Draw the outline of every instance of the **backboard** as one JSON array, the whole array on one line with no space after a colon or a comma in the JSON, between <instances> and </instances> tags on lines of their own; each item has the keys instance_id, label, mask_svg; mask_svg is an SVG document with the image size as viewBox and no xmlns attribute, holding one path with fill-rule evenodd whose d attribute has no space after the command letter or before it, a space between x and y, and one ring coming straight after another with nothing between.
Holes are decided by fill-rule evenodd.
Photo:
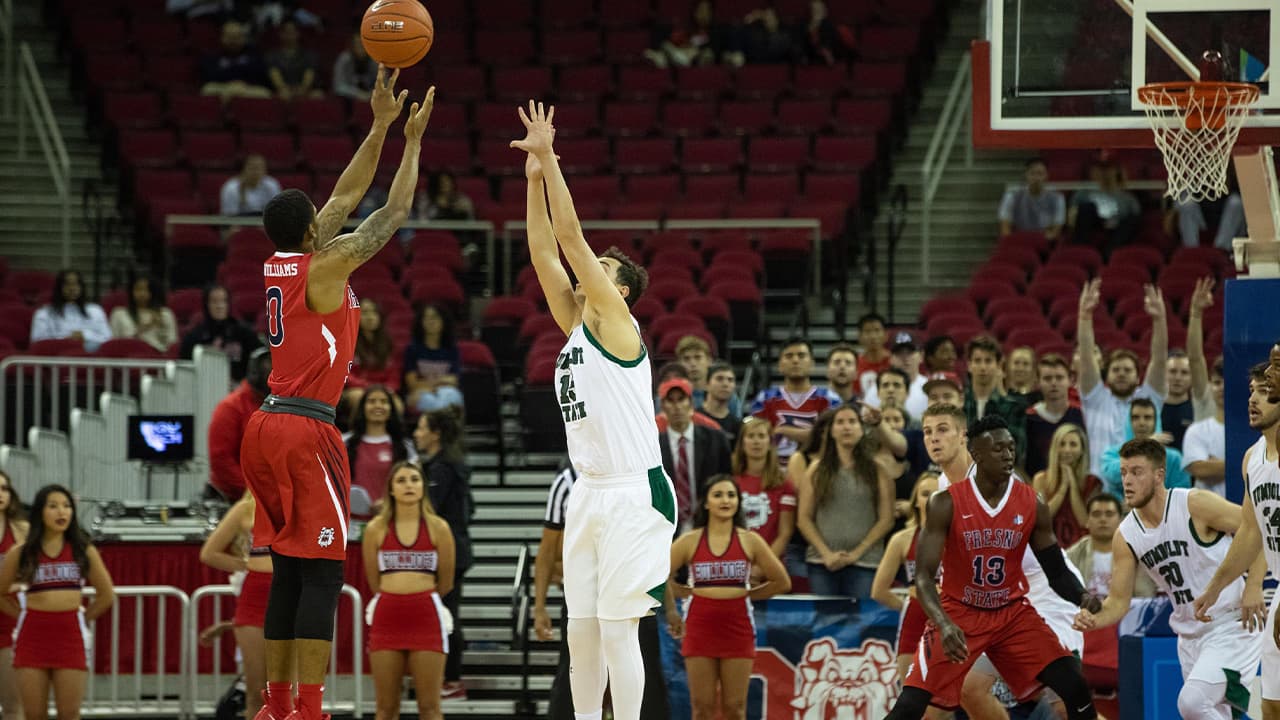
<instances>
[{"instance_id":1,"label":"backboard","mask_svg":"<svg viewBox=\"0 0 1280 720\"><path fill-rule=\"evenodd\" d=\"M1225 60L1223 80L1258 84L1262 93L1240 136L1239 146L1280 145L1280 76L1280 68L1273 70L1273 60L1280 59L1280 3L1275 0L1074 0L1070 2L1045 2L1041 0L987 0L986 39L974 43L972 60L974 76L974 141L978 147L1091 148L1153 147L1154 140L1136 90L1146 83L1197 80L1202 53L1216 49Z\"/></svg>"}]
</instances>

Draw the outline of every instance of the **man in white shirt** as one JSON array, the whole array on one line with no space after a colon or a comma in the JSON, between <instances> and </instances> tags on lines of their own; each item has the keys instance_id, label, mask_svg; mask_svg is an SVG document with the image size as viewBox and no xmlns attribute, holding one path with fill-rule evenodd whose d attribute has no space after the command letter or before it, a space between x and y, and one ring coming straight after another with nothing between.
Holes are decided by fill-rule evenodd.
<instances>
[{"instance_id":1,"label":"man in white shirt","mask_svg":"<svg viewBox=\"0 0 1280 720\"><path fill-rule=\"evenodd\" d=\"M1137 355L1126 348L1112 349L1100 369L1096 360L1093 315L1101 300L1100 280L1094 279L1085 284L1080 296L1077 329L1079 360L1078 386L1083 407L1089 444L1091 473L1102 474L1101 457L1104 451L1125 441L1130 402L1137 398L1151 399L1159 417L1167 389L1166 379L1168 342L1164 300L1159 288L1149 285L1144 288L1145 298L1144 309L1152 320L1149 360L1144 381L1139 384Z\"/></svg>"},{"instance_id":2,"label":"man in white shirt","mask_svg":"<svg viewBox=\"0 0 1280 720\"><path fill-rule=\"evenodd\" d=\"M1225 497L1225 442L1223 362L1220 357L1215 363L1210 373L1210 388L1216 411L1215 415L1193 423L1187 430L1183 444L1183 469L1193 477L1195 486L1212 491Z\"/></svg>"},{"instance_id":3,"label":"man in white shirt","mask_svg":"<svg viewBox=\"0 0 1280 720\"><path fill-rule=\"evenodd\" d=\"M931 403L925 389L927 378L920 373L920 367L922 360L922 350L911 334L904 331L896 334L891 350L890 366L906 372L906 398L902 406L911 418L918 422ZM878 386L868 388L864 397L864 404L873 407L881 407Z\"/></svg>"},{"instance_id":4,"label":"man in white shirt","mask_svg":"<svg viewBox=\"0 0 1280 720\"><path fill-rule=\"evenodd\" d=\"M281 192L281 185L276 179L268 175L265 158L258 154L251 154L245 158L240 172L226 181L222 187L220 194L220 215L253 215L260 214L271 199Z\"/></svg>"},{"instance_id":5,"label":"man in white shirt","mask_svg":"<svg viewBox=\"0 0 1280 720\"><path fill-rule=\"evenodd\" d=\"M1066 220L1066 204L1064 196L1059 192L1047 189L1048 173L1047 167L1043 160L1037 157L1027 161L1025 172L1026 186L1007 190L1002 198L998 212L1001 237L1016 231L1042 231L1047 238L1054 239L1058 237Z\"/></svg>"}]
</instances>

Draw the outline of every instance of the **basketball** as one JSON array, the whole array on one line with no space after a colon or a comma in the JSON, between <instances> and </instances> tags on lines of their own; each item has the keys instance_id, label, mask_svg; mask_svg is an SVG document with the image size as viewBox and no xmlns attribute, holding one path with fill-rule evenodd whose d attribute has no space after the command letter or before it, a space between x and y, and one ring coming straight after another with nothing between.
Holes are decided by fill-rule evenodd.
<instances>
[{"instance_id":1,"label":"basketball","mask_svg":"<svg viewBox=\"0 0 1280 720\"><path fill-rule=\"evenodd\" d=\"M363 15L360 31L363 46L370 57L379 63L391 68L406 68L418 63L431 48L434 36L433 20L423 5L415 0L376 0Z\"/></svg>"}]
</instances>

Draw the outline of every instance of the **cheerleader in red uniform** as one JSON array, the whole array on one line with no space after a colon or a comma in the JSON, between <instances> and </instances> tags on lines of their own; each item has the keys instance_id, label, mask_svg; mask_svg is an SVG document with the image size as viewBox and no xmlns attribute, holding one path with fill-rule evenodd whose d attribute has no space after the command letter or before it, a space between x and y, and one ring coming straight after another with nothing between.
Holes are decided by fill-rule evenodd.
<instances>
[{"instance_id":1,"label":"cheerleader in red uniform","mask_svg":"<svg viewBox=\"0 0 1280 720\"><path fill-rule=\"evenodd\" d=\"M873 581L871 596L877 603L901 611L897 653L899 681L905 678L928 619L918 602L914 601L914 587L915 555L917 540L924 525L928 500L938 488L939 476L933 472L924 472L918 477L912 492L912 513L905 528L894 534L887 544ZM901 575L908 591L895 591L892 586ZM946 717L947 713L939 711L938 717Z\"/></svg>"},{"instance_id":2,"label":"cheerleader in red uniform","mask_svg":"<svg viewBox=\"0 0 1280 720\"><path fill-rule=\"evenodd\" d=\"M265 643L263 627L272 578L272 563L269 547L251 547L252 530L255 517L256 503L252 493L246 492L238 502L230 508L204 543L200 553L201 562L213 568L234 574L243 573L233 618L230 623L240 654L246 689L246 717L253 719L263 705L267 679ZM200 634L202 643L211 642L217 631L225 628L225 624Z\"/></svg>"},{"instance_id":3,"label":"cheerleader in red uniform","mask_svg":"<svg viewBox=\"0 0 1280 720\"><path fill-rule=\"evenodd\" d=\"M27 585L21 608L9 595L0 595L0 612L19 618L15 633L13 662L28 720L46 719L49 690L52 685L58 720L78 720L85 687L91 641L88 625L108 610L114 599L112 582L99 554L77 521L76 508L70 491L56 484L41 488L33 500L29 534L25 542L6 554L0 568L0 587L9 588L16 582ZM87 581L97 593L87 608L82 607L82 588Z\"/></svg>"},{"instance_id":4,"label":"cheerleader in red uniform","mask_svg":"<svg viewBox=\"0 0 1280 720\"><path fill-rule=\"evenodd\" d=\"M744 529L739 488L732 476L720 475L709 478L695 516L695 529L676 539L671 548L671 577L668 584L674 597L690 597L683 619L671 603L666 610L672 636L683 639L682 650L686 666L694 720L710 720L719 714L726 720L745 719L748 686L755 656L755 631L750 602L790 591L790 578L781 562L760 535ZM753 564L758 565L766 581L753 588L748 586ZM677 570L689 567L689 586L674 583Z\"/></svg>"},{"instance_id":5,"label":"cheerleader in red uniform","mask_svg":"<svg viewBox=\"0 0 1280 720\"><path fill-rule=\"evenodd\" d=\"M0 709L6 716L16 718L22 716L22 704L13 668L13 632L16 626L16 618L0 612ZM0 469L0 560L11 548L24 544L28 534L28 525L22 512L22 506L8 474ZM16 596L11 596L11 600L16 603Z\"/></svg>"},{"instance_id":6,"label":"cheerleader in red uniform","mask_svg":"<svg viewBox=\"0 0 1280 720\"><path fill-rule=\"evenodd\" d=\"M377 720L393 720L400 715L401 681L407 670L414 680L420 719L441 720L440 700L450 619L440 598L451 590L454 581L455 547L449 524L435 513L426 494L427 489L422 470L415 462L402 461L391 467L381 511L365 527L362 543L364 565L374 598L366 614L370 623L368 647L375 688Z\"/></svg>"}]
</instances>

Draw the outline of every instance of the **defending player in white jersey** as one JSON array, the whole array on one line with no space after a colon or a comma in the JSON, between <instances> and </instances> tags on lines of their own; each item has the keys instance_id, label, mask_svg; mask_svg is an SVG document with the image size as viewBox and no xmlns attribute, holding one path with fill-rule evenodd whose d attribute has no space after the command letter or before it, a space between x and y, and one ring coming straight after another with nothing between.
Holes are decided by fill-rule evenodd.
<instances>
[{"instance_id":1,"label":"defending player in white jersey","mask_svg":"<svg viewBox=\"0 0 1280 720\"><path fill-rule=\"evenodd\" d=\"M1234 710L1246 712L1250 695L1245 685L1257 672L1262 642L1262 579L1266 570L1260 554L1249 567L1248 581L1236 574L1209 610L1215 621L1206 624L1197 620L1193 600L1207 588L1215 571L1227 556L1228 537L1240 529L1240 507L1207 490L1165 489L1165 449L1153 439L1134 439L1120 447L1121 472L1126 504L1133 509L1122 521L1113 541L1112 582L1100 612L1079 611L1075 626L1084 632L1119 622L1129 610L1135 569L1140 564L1174 605L1169 625L1178 636L1178 653L1185 682L1177 700L1180 716L1187 720L1230 720Z\"/></svg>"},{"instance_id":2,"label":"defending player in white jersey","mask_svg":"<svg viewBox=\"0 0 1280 720\"><path fill-rule=\"evenodd\" d=\"M553 111L531 101L518 111L528 135L511 146L526 151L528 241L531 259L555 320L568 337L556 365L556 389L565 424L569 456L581 475L571 491L563 545L563 584L569 619L570 681L577 720L600 720L606 681L610 686L616 720L638 720L645 680L637 624L661 601L668 573L676 509L673 484L663 471L653 408L652 376L648 355L630 308L648 285L646 272L616 248L596 258L585 239L554 149ZM579 283L575 290L558 257L562 250Z\"/></svg>"},{"instance_id":3,"label":"defending player in white jersey","mask_svg":"<svg viewBox=\"0 0 1280 720\"><path fill-rule=\"evenodd\" d=\"M1225 558L1204 591L1193 603L1197 618L1204 622L1211 622L1215 619L1209 609L1216 604L1222 591L1262 554L1272 574L1280 577L1280 443L1275 434L1280 430L1280 403L1269 399L1271 391L1266 380L1267 363L1261 363L1250 370L1249 426L1261 434L1260 439L1243 455L1242 468L1245 490L1241 512L1240 527ZM1276 593L1266 614L1262 645L1262 720L1280 720L1280 623L1276 615L1280 610L1280 593Z\"/></svg>"}]
</instances>

